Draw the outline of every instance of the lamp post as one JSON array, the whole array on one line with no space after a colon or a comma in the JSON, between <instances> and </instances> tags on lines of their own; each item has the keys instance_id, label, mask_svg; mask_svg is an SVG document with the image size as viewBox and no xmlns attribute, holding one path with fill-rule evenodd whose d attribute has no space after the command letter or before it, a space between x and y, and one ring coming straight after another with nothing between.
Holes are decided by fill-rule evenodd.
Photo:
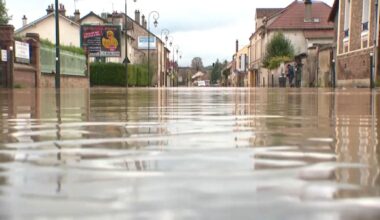
<instances>
[{"instance_id":1,"label":"lamp post","mask_svg":"<svg viewBox=\"0 0 380 220\"><path fill-rule=\"evenodd\" d=\"M179 81L178 83L178 81L179 77L178 79L179 75L179 60L183 59L182 58L182 54L183 55L182 51L178 51L180 52L177 52L177 65L178 63L177 68L178 75L177 78L177 88L178 86ZM182 77L182 79L181 82L183 79Z\"/></svg>"},{"instance_id":2,"label":"lamp post","mask_svg":"<svg viewBox=\"0 0 380 220\"><path fill-rule=\"evenodd\" d=\"M152 16L154 20L154 24L156 28L158 24L159 14L157 11L153 11L149 13L148 18L148 74L149 86L151 86L150 68L150 48L151 40L150 23L150 19Z\"/></svg>"},{"instance_id":3,"label":"lamp post","mask_svg":"<svg viewBox=\"0 0 380 220\"><path fill-rule=\"evenodd\" d=\"M124 58L126 73L126 87L128 87L128 60L129 62L128 55L128 23L127 6L127 0L125 0L125 26L124 24L125 32L125 60ZM138 0L134 0L135 3Z\"/></svg>"},{"instance_id":4,"label":"lamp post","mask_svg":"<svg viewBox=\"0 0 380 220\"><path fill-rule=\"evenodd\" d=\"M173 36L168 36L169 46L171 48L170 52L174 52L172 51L173 49L173 38L174 40ZM174 65L174 61L170 61L170 54L168 55L169 63L169 69L170 69L174 68L173 63ZM172 75L170 74L169 80L170 79L169 83L170 85L168 86L173 86L171 85L172 81L171 79ZM168 75L168 73L165 74Z\"/></svg>"},{"instance_id":5,"label":"lamp post","mask_svg":"<svg viewBox=\"0 0 380 220\"><path fill-rule=\"evenodd\" d=\"M55 0L55 34L56 40L55 44L56 52L56 64L55 83L55 88L58 89L60 88L60 39L59 20L59 8L58 0Z\"/></svg>"},{"instance_id":6,"label":"lamp post","mask_svg":"<svg viewBox=\"0 0 380 220\"><path fill-rule=\"evenodd\" d=\"M176 69L175 64L176 64L175 55L176 52L178 57L178 53L179 47L180 46L176 45L172 47L173 51L173 76L177 75L174 73L176 73ZM173 86L175 86L174 83L174 76L173 79ZM178 84L178 78L177 80L177 86Z\"/></svg>"},{"instance_id":7,"label":"lamp post","mask_svg":"<svg viewBox=\"0 0 380 220\"><path fill-rule=\"evenodd\" d=\"M165 61L165 50L167 42L169 38L168 36L170 33L170 31L169 30L165 28L166 29L162 29L161 34L161 40L163 40L163 35L165 35L165 43L162 47L162 51L161 54L163 54L161 61L161 63L162 71L159 73L161 77L162 72L164 75L164 82L163 84L165 87L166 83L166 65L167 65ZM161 86L161 78L160 76L160 81L159 85Z\"/></svg>"}]
</instances>

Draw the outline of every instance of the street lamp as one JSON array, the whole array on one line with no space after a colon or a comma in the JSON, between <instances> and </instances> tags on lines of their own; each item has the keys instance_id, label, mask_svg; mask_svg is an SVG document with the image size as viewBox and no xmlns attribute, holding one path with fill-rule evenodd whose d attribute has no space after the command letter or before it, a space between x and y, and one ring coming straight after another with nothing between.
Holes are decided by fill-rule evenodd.
<instances>
[{"instance_id":1,"label":"street lamp","mask_svg":"<svg viewBox=\"0 0 380 220\"><path fill-rule=\"evenodd\" d=\"M125 60L126 76L126 87L128 87L128 61L129 63L128 54L128 23L127 6L127 0L125 0L125 31L125 57L124 62ZM138 0L134 0L135 3Z\"/></svg>"},{"instance_id":2,"label":"street lamp","mask_svg":"<svg viewBox=\"0 0 380 220\"><path fill-rule=\"evenodd\" d=\"M163 79L164 77L164 83L163 81L164 88L166 85L166 71L167 63L165 61L165 50L167 42L169 38L170 31L169 30L165 28L166 29L162 29L161 34L161 40L163 40L163 35L165 35L165 43L162 47L162 53L160 54L163 54L161 61L161 63L162 71L158 74L160 74L160 77L162 73L164 74ZM161 86L161 77L160 78L159 86Z\"/></svg>"},{"instance_id":3,"label":"street lamp","mask_svg":"<svg viewBox=\"0 0 380 220\"><path fill-rule=\"evenodd\" d=\"M148 18L148 74L149 86L151 86L150 68L150 45L151 41L150 36L151 36L150 27L150 18L153 17L154 21L154 26L157 27L158 25L158 20L160 15L159 14L157 11L153 11L149 13Z\"/></svg>"},{"instance_id":4,"label":"street lamp","mask_svg":"<svg viewBox=\"0 0 380 220\"><path fill-rule=\"evenodd\" d=\"M177 57L178 57L178 53L179 47L180 46L176 45L172 47L173 51L173 76L177 76L176 75L176 70L175 63L176 65L175 57L175 53L177 53ZM173 87L174 85L174 77L173 78ZM177 86L178 84L178 77L177 79Z\"/></svg>"},{"instance_id":5,"label":"street lamp","mask_svg":"<svg viewBox=\"0 0 380 220\"><path fill-rule=\"evenodd\" d=\"M177 88L178 86L179 69L179 60L182 59L182 55L183 55L182 51L178 51L180 52L177 52L177 61L178 65L177 66L177 72L178 72L177 76L178 74L177 79ZM181 83L183 79L184 78L182 78Z\"/></svg>"}]
</instances>

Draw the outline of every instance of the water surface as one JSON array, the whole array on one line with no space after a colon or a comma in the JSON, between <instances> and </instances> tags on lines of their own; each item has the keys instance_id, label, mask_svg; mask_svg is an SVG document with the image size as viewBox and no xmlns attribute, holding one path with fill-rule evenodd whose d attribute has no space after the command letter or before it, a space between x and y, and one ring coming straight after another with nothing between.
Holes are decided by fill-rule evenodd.
<instances>
[{"instance_id":1,"label":"water surface","mask_svg":"<svg viewBox=\"0 0 380 220\"><path fill-rule=\"evenodd\" d=\"M328 220L365 219L380 219L380 167L379 163L380 115L380 93L367 90L276 89L106 89L67 89L58 94L53 90L0 90L0 219L221 219L324 219Z\"/></svg>"}]
</instances>

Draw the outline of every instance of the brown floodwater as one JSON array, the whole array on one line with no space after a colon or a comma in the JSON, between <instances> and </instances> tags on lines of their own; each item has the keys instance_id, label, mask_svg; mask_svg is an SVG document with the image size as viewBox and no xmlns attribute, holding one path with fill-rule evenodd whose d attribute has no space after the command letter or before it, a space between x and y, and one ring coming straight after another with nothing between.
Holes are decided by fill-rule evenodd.
<instances>
[{"instance_id":1,"label":"brown floodwater","mask_svg":"<svg viewBox=\"0 0 380 220\"><path fill-rule=\"evenodd\" d=\"M324 89L233 89L214 88L195 89L124 89L100 88L91 90L73 89L64 89L58 94L53 90L0 90L0 219L40 219L157 219L161 220L204 219L252 219L327 220L380 219L380 91L357 89L336 90Z\"/></svg>"}]
</instances>

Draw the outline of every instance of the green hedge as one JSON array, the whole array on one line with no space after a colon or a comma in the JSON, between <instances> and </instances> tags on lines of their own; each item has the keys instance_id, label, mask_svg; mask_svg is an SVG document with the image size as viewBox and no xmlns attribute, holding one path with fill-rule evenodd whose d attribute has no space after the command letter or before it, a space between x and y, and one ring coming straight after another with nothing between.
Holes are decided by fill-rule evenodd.
<instances>
[{"instance_id":1,"label":"green hedge","mask_svg":"<svg viewBox=\"0 0 380 220\"><path fill-rule=\"evenodd\" d=\"M78 47L73 46L69 46L63 45L61 43L60 47L62 50L67 51L78 54L83 55L85 55L85 53L83 49ZM42 39L41 38L40 43L43 45L47 47L54 48L55 48L55 44L46 39Z\"/></svg>"},{"instance_id":2,"label":"green hedge","mask_svg":"<svg viewBox=\"0 0 380 220\"><path fill-rule=\"evenodd\" d=\"M117 63L92 63L90 69L90 76L91 86L119 86L124 87L126 83L126 76L125 65ZM128 67L128 86L132 86L145 87L149 85L147 65L133 65L129 64Z\"/></svg>"}]
</instances>

